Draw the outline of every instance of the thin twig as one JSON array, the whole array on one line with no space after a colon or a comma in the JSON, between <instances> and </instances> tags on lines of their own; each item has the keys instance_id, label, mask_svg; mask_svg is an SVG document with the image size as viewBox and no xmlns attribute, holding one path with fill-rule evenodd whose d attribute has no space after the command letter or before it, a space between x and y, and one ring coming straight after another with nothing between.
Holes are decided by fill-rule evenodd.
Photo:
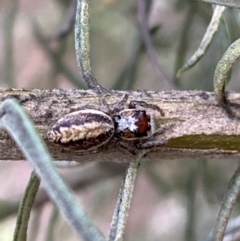
<instances>
[{"instance_id":1,"label":"thin twig","mask_svg":"<svg viewBox=\"0 0 240 241\"><path fill-rule=\"evenodd\" d=\"M220 209L216 223L213 232L212 241L222 241L224 237L224 235L228 222L230 216L235 203L240 190L240 167L239 167L234 174L230 181L228 186L227 191L224 196Z\"/></svg>"},{"instance_id":2,"label":"thin twig","mask_svg":"<svg viewBox=\"0 0 240 241\"><path fill-rule=\"evenodd\" d=\"M173 83L171 78L167 73L160 63L157 57L156 50L154 49L149 30L148 23L148 18L146 12L146 0L139 0L137 1L138 7L138 19L140 26L141 31L143 40L145 44L147 51L149 57L153 66L162 80L164 81L164 84L167 88L172 89L176 89L176 87Z\"/></svg>"},{"instance_id":3,"label":"thin twig","mask_svg":"<svg viewBox=\"0 0 240 241\"><path fill-rule=\"evenodd\" d=\"M119 195L118 198L114 212L108 237L108 241L119 241L123 239L123 237L127 220L128 215L129 213L130 205L134 189L136 179L141 160L145 153L141 153L134 162L130 163L123 180L122 185L119 191Z\"/></svg>"},{"instance_id":4,"label":"thin twig","mask_svg":"<svg viewBox=\"0 0 240 241\"><path fill-rule=\"evenodd\" d=\"M51 216L49 220L49 223L46 234L47 234L46 237L46 241L50 241L54 240L54 231L56 230L57 222L59 218L59 213L56 207L54 205L52 212L51 211Z\"/></svg>"},{"instance_id":5,"label":"thin twig","mask_svg":"<svg viewBox=\"0 0 240 241\"><path fill-rule=\"evenodd\" d=\"M14 47L13 49L14 43L14 29L17 13L18 12L19 0L9 2L8 9L8 13L6 13L6 17L4 20L4 31L3 36L4 34L4 41L3 39L4 44L3 48L4 60L4 65L2 69L2 70L4 74L3 80L7 81L6 82L5 84L10 87L14 87L15 83L14 78L15 78L14 73Z\"/></svg>"},{"instance_id":6,"label":"thin twig","mask_svg":"<svg viewBox=\"0 0 240 241\"><path fill-rule=\"evenodd\" d=\"M113 85L110 89L125 89L127 90L132 89L137 79L136 76L139 65L139 61L142 53L143 53L144 47L143 39L140 35L140 33L137 33L133 41L132 48L132 52L129 59L123 68L120 72ZM152 28L151 27L150 32L151 36L152 36L156 33L160 26L156 26Z\"/></svg>"},{"instance_id":7,"label":"thin twig","mask_svg":"<svg viewBox=\"0 0 240 241\"><path fill-rule=\"evenodd\" d=\"M82 168L76 168L71 171L71 175L63 176L64 180L75 192L90 187L96 183L100 183L106 180L123 175L127 165L127 163L120 164L118 163L103 163L90 163L81 167ZM22 195L17 196L19 197L13 196L15 197L10 198L6 201L0 200L0 221L16 213L20 204L21 199ZM38 192L37 196L35 200L34 209L42 207L46 203L50 201L47 193L44 188L40 188Z\"/></svg>"},{"instance_id":8,"label":"thin twig","mask_svg":"<svg viewBox=\"0 0 240 241\"><path fill-rule=\"evenodd\" d=\"M120 89L118 90L124 89L128 90L133 88L134 84L136 81L136 76L138 65L139 65L140 55L143 49L142 46L143 48L142 38L141 38L138 33L137 35L134 39L132 46L132 51L131 55L129 59L120 72L113 84L111 88L112 89Z\"/></svg>"},{"instance_id":9,"label":"thin twig","mask_svg":"<svg viewBox=\"0 0 240 241\"><path fill-rule=\"evenodd\" d=\"M225 233L224 238L223 240L225 241L225 238L230 237L234 237L238 235L240 230L240 216L239 216L235 218L231 220L230 220L227 226ZM211 241L212 239L212 232L210 232L207 236L199 240L200 241ZM232 241L234 239L227 239ZM240 240L238 239L240 238L236 239L236 240Z\"/></svg>"},{"instance_id":10,"label":"thin twig","mask_svg":"<svg viewBox=\"0 0 240 241\"><path fill-rule=\"evenodd\" d=\"M99 92L105 92L106 90L102 87L99 84L93 73L91 68L90 55L89 29L89 0L77 0L76 20L75 27L75 43L76 57L78 65L79 66L83 81L87 84L88 89L93 89Z\"/></svg>"},{"instance_id":11,"label":"thin twig","mask_svg":"<svg viewBox=\"0 0 240 241\"><path fill-rule=\"evenodd\" d=\"M71 0L71 1L67 9L65 18L60 30L58 30L60 31L53 36L48 38L50 41L54 41L52 40L58 41L66 37L72 32L75 22L75 16L77 4L77 0Z\"/></svg>"},{"instance_id":12,"label":"thin twig","mask_svg":"<svg viewBox=\"0 0 240 241\"><path fill-rule=\"evenodd\" d=\"M222 57L220 61L219 61L215 70L214 77L214 90L216 97L217 100L219 104L224 106L228 103L227 102L225 91L225 87L228 83L230 79L231 73L232 68L237 59L240 57L240 39L237 40L231 44Z\"/></svg>"},{"instance_id":13,"label":"thin twig","mask_svg":"<svg viewBox=\"0 0 240 241\"><path fill-rule=\"evenodd\" d=\"M37 23L38 22L33 21L32 24L32 31L37 41L40 45L49 58L52 62L55 68L55 70L65 75L68 80L75 86L82 89L84 86L82 82L81 84L80 78L76 75L75 75L71 69L69 69L63 61L61 56L50 48L48 44L49 44L47 40L48 39L45 39L39 26Z\"/></svg>"},{"instance_id":14,"label":"thin twig","mask_svg":"<svg viewBox=\"0 0 240 241\"><path fill-rule=\"evenodd\" d=\"M200 45L196 51L193 55L184 65L184 66L179 69L177 73L177 77L180 77L181 74L188 70L200 61L200 60L206 52L212 41L214 36L217 32L224 12L226 9L226 7L220 6L216 6L212 18L201 42Z\"/></svg>"},{"instance_id":15,"label":"thin twig","mask_svg":"<svg viewBox=\"0 0 240 241\"><path fill-rule=\"evenodd\" d=\"M188 171L188 176L186 186L187 206L187 218L185 226L185 240L190 241L194 241L195 239L196 219L196 212L195 207L196 199L197 181L198 177L197 173L199 169L197 168L199 163L192 163Z\"/></svg>"},{"instance_id":16,"label":"thin twig","mask_svg":"<svg viewBox=\"0 0 240 241\"><path fill-rule=\"evenodd\" d=\"M207 2L212 4L223 5L221 6L231 7L240 8L240 4L239 0L198 0L200 1Z\"/></svg>"},{"instance_id":17,"label":"thin twig","mask_svg":"<svg viewBox=\"0 0 240 241\"><path fill-rule=\"evenodd\" d=\"M23 241L27 240L27 233L28 225L34 201L40 185L40 179L36 176L37 175L33 172L30 179L23 198L20 206L17 220L17 224L15 229L13 241Z\"/></svg>"},{"instance_id":18,"label":"thin twig","mask_svg":"<svg viewBox=\"0 0 240 241\"><path fill-rule=\"evenodd\" d=\"M181 66L183 66L185 60L188 47L189 43L189 37L191 29L191 27L193 23L193 19L196 13L197 9L196 2L191 0L187 0L189 1L186 1L188 5L187 10L184 21L182 25L182 29L180 33L180 37L177 51L176 55L176 59L174 69L174 75L176 75L177 72ZM180 87L182 85L181 84L178 78L176 77L175 76L174 80L175 85Z\"/></svg>"}]
</instances>

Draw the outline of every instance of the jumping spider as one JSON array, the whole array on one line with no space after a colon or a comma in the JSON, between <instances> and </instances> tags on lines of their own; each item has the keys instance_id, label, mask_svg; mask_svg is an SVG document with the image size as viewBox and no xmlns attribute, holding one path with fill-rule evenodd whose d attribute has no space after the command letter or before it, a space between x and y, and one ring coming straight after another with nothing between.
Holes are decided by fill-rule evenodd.
<instances>
[{"instance_id":1,"label":"jumping spider","mask_svg":"<svg viewBox=\"0 0 240 241\"><path fill-rule=\"evenodd\" d=\"M103 106L107 109L106 113L95 109L90 109L88 108L73 112L64 116L56 122L52 129L48 131L47 136L49 141L68 146L73 146L81 152L97 151L101 147L108 143L113 137L118 145L134 154L136 153L135 149L143 149L163 145L165 141L153 141L153 136L162 133L160 129L156 130L154 116L146 114L146 109L150 109L158 111L164 117L164 112L156 105L149 104L143 101L131 100L126 110L124 107L127 102L129 96L127 94L123 96L122 100L115 104L111 105L108 104L104 98L102 101ZM145 109L137 109L137 106L139 106Z\"/></svg>"}]
</instances>

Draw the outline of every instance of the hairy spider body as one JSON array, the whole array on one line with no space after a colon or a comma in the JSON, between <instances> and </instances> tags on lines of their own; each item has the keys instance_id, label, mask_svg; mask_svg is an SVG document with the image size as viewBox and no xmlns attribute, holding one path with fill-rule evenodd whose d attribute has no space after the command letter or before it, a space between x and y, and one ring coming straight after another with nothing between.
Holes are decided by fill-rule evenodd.
<instances>
[{"instance_id":1,"label":"hairy spider body","mask_svg":"<svg viewBox=\"0 0 240 241\"><path fill-rule=\"evenodd\" d=\"M115 129L115 135L123 139L128 140L135 140L141 138L148 138L151 134L152 127L150 123L151 119L149 115L147 115L145 110L129 109L124 109L126 110L121 111L113 117Z\"/></svg>"},{"instance_id":2,"label":"hairy spider body","mask_svg":"<svg viewBox=\"0 0 240 241\"><path fill-rule=\"evenodd\" d=\"M48 139L53 142L65 145L72 145L76 146L79 151L89 151L94 150L101 146L105 144L113 137L114 133L114 124L112 118L106 114L97 110L90 109L86 110L82 110L76 111L66 115L57 121L55 125L52 128L47 134Z\"/></svg>"},{"instance_id":3,"label":"hairy spider body","mask_svg":"<svg viewBox=\"0 0 240 241\"><path fill-rule=\"evenodd\" d=\"M150 148L153 146L162 145L164 142L159 142L147 141L156 133L155 126L155 122L153 116L147 115L146 108L156 110L162 115L164 115L163 111L157 106L149 104L143 101L130 101L127 109L124 109L124 105L127 102L128 96L124 95L123 99L115 105L108 105L104 99L103 101L103 105L108 107L109 112L105 113L101 111L92 109L79 110L66 115L59 119L53 127L48 131L47 136L49 141L67 146L73 146L78 150L83 152L88 151L94 151L105 145L114 137L117 144L135 154L134 147L138 149L145 148ZM138 105L145 109L137 109L137 105ZM132 146L128 143L132 141Z\"/></svg>"}]
</instances>

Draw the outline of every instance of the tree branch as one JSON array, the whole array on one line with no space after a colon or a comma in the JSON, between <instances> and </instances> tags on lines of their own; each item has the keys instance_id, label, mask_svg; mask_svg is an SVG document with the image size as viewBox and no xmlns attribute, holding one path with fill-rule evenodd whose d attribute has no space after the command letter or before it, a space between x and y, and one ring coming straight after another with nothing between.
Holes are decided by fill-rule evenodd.
<instances>
[{"instance_id":1,"label":"tree branch","mask_svg":"<svg viewBox=\"0 0 240 241\"><path fill-rule=\"evenodd\" d=\"M147 159L152 160L163 158L202 157L240 157L240 128L238 128L239 118L233 118L229 117L225 110L217 104L213 93L200 91L167 91L163 92L151 91L134 91L130 93L130 100L143 100L149 103L156 104L163 109L165 115L164 117L157 113L152 113L152 110L148 110L150 114L154 114L157 123L160 127L166 127L166 131L162 134L155 137L156 140L167 139L168 143L162 147L159 147L147 155ZM114 141L110 141L108 145L98 153L92 154L81 155L75 150L68 147L68 149L56 144L49 142L46 137L47 130L60 118L64 115L81 108L82 106L87 104L100 109L99 101L104 97L108 103L113 103L121 99L126 92L122 91L113 91L111 96L105 96L97 94L90 90L86 91L80 90L38 90L0 89L0 101L10 98L16 98L26 110L33 120L39 132L46 142L53 157L59 160L73 160L81 162L88 162L93 160L100 161L122 162L124 161L129 162L133 160L132 155L123 149L117 146ZM0 154L1 160L19 160L24 159L22 154L8 134L4 131L0 129ZM240 116L240 94L236 93L230 93L227 97L234 112L236 116Z\"/></svg>"}]
</instances>

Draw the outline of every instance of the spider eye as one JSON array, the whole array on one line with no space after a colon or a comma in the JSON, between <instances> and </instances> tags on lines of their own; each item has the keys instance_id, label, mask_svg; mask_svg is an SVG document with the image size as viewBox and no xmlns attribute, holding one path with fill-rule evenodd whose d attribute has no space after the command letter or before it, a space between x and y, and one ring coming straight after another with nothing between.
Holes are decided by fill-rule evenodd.
<instances>
[{"instance_id":1,"label":"spider eye","mask_svg":"<svg viewBox=\"0 0 240 241\"><path fill-rule=\"evenodd\" d=\"M151 131L151 124L149 124L148 127L148 131Z\"/></svg>"},{"instance_id":2,"label":"spider eye","mask_svg":"<svg viewBox=\"0 0 240 241\"><path fill-rule=\"evenodd\" d=\"M119 121L121 118L121 116L119 115L115 115L114 117L115 121Z\"/></svg>"}]
</instances>

